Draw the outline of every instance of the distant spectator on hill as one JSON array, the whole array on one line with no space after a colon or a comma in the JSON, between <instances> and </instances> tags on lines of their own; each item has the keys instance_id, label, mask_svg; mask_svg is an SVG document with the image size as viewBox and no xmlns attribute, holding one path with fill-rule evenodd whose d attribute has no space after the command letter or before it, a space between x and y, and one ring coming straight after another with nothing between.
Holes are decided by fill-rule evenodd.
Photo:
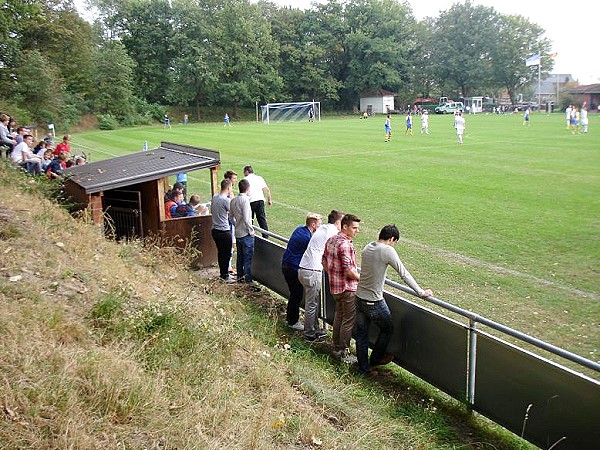
<instances>
[{"instance_id":1,"label":"distant spectator on hill","mask_svg":"<svg viewBox=\"0 0 600 450\"><path fill-rule=\"evenodd\" d=\"M6 148L6 157L8 158L13 149L16 144L15 140L10 134L9 127L8 129L9 118L5 113L0 116L0 145L5 146Z\"/></svg>"},{"instance_id":2,"label":"distant spectator on hill","mask_svg":"<svg viewBox=\"0 0 600 450\"><path fill-rule=\"evenodd\" d=\"M70 135L66 134L68 135L64 135L62 140L56 147L54 151L54 155L58 155L61 152L70 153L71 149L70 148Z\"/></svg>"}]
</instances>

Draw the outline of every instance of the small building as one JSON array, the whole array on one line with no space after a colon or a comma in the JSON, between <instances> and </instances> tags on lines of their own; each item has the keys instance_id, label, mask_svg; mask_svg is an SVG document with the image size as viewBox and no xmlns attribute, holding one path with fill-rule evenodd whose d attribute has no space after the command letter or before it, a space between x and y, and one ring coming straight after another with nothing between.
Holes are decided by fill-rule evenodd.
<instances>
[{"instance_id":1,"label":"small building","mask_svg":"<svg viewBox=\"0 0 600 450\"><path fill-rule=\"evenodd\" d=\"M466 111L471 114L479 113L483 113L483 96L477 96L473 97L463 97L463 101Z\"/></svg>"},{"instance_id":2,"label":"small building","mask_svg":"<svg viewBox=\"0 0 600 450\"><path fill-rule=\"evenodd\" d=\"M158 148L133 153L69 168L65 170L65 192L79 209L89 209L93 222L103 226L106 235L119 239L143 238L151 236L156 236L169 244L182 247L190 243L201 252L199 264L206 267L216 262L216 247L211 235L212 216L196 216L170 219L166 218L164 197L169 188L169 176L205 169L210 183L210 191L205 194L208 201L221 190L216 172L220 166L220 153L213 150L166 142L162 142Z\"/></svg>"},{"instance_id":3,"label":"small building","mask_svg":"<svg viewBox=\"0 0 600 450\"><path fill-rule=\"evenodd\" d=\"M362 94L360 98L360 110L369 114L383 113L385 114L394 110L394 93L383 89L376 89L378 90L367 91Z\"/></svg>"},{"instance_id":4,"label":"small building","mask_svg":"<svg viewBox=\"0 0 600 450\"><path fill-rule=\"evenodd\" d=\"M600 107L600 84L593 84L589 85L584 85L575 87L567 91L574 96L578 101L578 107L585 102L587 102L589 112L590 111L595 111L600 112L599 105Z\"/></svg>"}]
</instances>

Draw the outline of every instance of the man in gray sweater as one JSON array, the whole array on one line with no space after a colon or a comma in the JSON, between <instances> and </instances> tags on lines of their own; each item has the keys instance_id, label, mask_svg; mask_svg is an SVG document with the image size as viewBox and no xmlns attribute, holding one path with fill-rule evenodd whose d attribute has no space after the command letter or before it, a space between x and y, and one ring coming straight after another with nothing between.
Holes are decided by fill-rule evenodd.
<instances>
[{"instance_id":1,"label":"man in gray sweater","mask_svg":"<svg viewBox=\"0 0 600 450\"><path fill-rule=\"evenodd\" d=\"M248 180L242 179L239 183L239 195L234 198L231 202L230 209L230 217L233 224L236 241L237 259L237 278L238 282L244 282L249 284L255 290L260 290L250 284L253 282L251 268L254 249L254 228L252 224L252 213L248 193L250 186Z\"/></svg>"},{"instance_id":2,"label":"man in gray sweater","mask_svg":"<svg viewBox=\"0 0 600 450\"><path fill-rule=\"evenodd\" d=\"M432 295L431 289L423 290L404 266L393 246L399 241L399 231L395 225L385 225L379 233L378 240L367 244L362 251L360 280L356 292L356 344L359 373L366 375L374 374L370 367L387 364L392 361L394 355L387 352L387 347L394 331L394 327L390 311L383 297L383 291L386 272L388 265L398 272L404 281L421 297L427 297ZM368 355L369 343L369 329L372 322L379 328L379 334L374 344L370 359Z\"/></svg>"}]
</instances>

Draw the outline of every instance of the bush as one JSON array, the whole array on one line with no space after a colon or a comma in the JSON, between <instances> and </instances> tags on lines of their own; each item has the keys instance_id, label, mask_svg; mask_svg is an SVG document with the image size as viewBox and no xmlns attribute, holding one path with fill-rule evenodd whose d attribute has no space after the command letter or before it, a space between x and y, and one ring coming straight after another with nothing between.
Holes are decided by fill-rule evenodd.
<instances>
[{"instance_id":1,"label":"bush","mask_svg":"<svg viewBox=\"0 0 600 450\"><path fill-rule=\"evenodd\" d=\"M117 129L119 125L117 119L113 116L110 114L97 114L97 116L99 123L99 129L104 130L112 130Z\"/></svg>"}]
</instances>

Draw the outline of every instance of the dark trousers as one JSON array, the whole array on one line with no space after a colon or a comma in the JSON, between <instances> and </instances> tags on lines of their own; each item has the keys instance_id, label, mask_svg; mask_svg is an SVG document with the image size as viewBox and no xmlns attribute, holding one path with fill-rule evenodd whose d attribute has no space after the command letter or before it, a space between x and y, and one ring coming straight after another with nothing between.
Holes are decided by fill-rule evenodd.
<instances>
[{"instance_id":1,"label":"dark trousers","mask_svg":"<svg viewBox=\"0 0 600 450\"><path fill-rule=\"evenodd\" d=\"M221 230L213 229L211 231L212 237L215 242L217 249L218 264L221 278L226 279L229 274L228 269L231 256L232 240L232 235L230 230L225 231Z\"/></svg>"},{"instance_id":2,"label":"dark trousers","mask_svg":"<svg viewBox=\"0 0 600 450\"><path fill-rule=\"evenodd\" d=\"M362 373L368 373L372 364L378 362L386 352L389 343L394 331L394 326L389 308L384 300L372 302L368 302L356 297L356 330L355 335L357 355L359 371ZM369 332L371 324L375 324L380 330L373 346L373 350L369 359L368 355L369 343Z\"/></svg>"},{"instance_id":3,"label":"dark trousers","mask_svg":"<svg viewBox=\"0 0 600 450\"><path fill-rule=\"evenodd\" d=\"M299 312L301 302L303 297L304 289L298 278L298 269L285 263L282 263L282 272L289 288L290 294L287 305L286 318L288 324L292 325L298 322L300 313Z\"/></svg>"},{"instance_id":4,"label":"dark trousers","mask_svg":"<svg viewBox=\"0 0 600 450\"><path fill-rule=\"evenodd\" d=\"M263 229L268 231L268 227L265 210L265 205L263 200L258 200L260 201L255 201L250 203L252 214L253 219L256 217L259 227Z\"/></svg>"}]
</instances>

